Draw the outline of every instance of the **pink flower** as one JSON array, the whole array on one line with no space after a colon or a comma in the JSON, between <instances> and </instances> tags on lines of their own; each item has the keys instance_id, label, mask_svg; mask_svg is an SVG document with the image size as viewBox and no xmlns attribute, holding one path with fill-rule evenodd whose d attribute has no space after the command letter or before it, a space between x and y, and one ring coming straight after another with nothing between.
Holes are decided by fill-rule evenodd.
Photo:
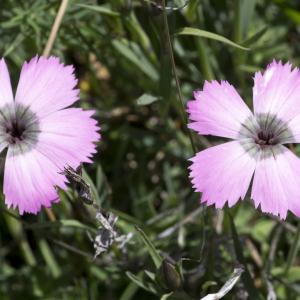
<instances>
[{"instance_id":1,"label":"pink flower","mask_svg":"<svg viewBox=\"0 0 300 300\"><path fill-rule=\"evenodd\" d=\"M77 167L82 162L91 162L90 156L97 151L94 142L98 141L100 137L98 130L97 122L91 118L93 111L85 111L79 108L66 108L78 100L78 90L74 89L77 83L72 66L65 66L59 62L58 58L52 57L48 58L36 57L23 65L15 97L13 97L9 74L4 59L0 59L0 151L8 148L5 162L4 185L5 202L8 207L18 207L20 214L24 212L37 213L42 206L49 207L58 200L56 187L66 189L66 178L61 173L65 166Z\"/></svg>"},{"instance_id":2,"label":"pink flower","mask_svg":"<svg viewBox=\"0 0 300 300\"><path fill-rule=\"evenodd\" d=\"M188 102L188 111L191 122L188 126L203 135L213 135L232 139L232 141L207 149L198 153L191 159L190 176L195 190L203 193L201 202L221 208L228 202L229 207L233 206L240 198L244 199L253 177L251 196L256 208L260 205L262 211L279 216L285 220L288 210L300 217L300 159L284 145L290 143L300 143L300 74L298 68L292 69L292 65L273 61L263 73L257 72L254 77L253 98L254 114L250 111L237 92L228 82L205 82L203 90L194 92L195 100Z\"/></svg>"}]
</instances>

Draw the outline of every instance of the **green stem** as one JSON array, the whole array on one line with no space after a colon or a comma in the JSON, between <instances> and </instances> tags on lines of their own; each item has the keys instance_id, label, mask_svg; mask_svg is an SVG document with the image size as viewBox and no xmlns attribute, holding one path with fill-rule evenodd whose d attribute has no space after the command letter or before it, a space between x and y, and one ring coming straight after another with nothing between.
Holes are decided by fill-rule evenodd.
<instances>
[{"instance_id":1,"label":"green stem","mask_svg":"<svg viewBox=\"0 0 300 300\"><path fill-rule=\"evenodd\" d=\"M168 23L167 16L165 8L165 0L162 1L163 13L164 25L166 33L168 49L169 51L171 61L172 69L174 75L178 97L181 103L182 116L184 124L185 124L186 128L191 144L194 153L196 153L196 148L190 131L187 126L188 121L185 112L185 107L182 95L180 86L180 82L176 71L176 65L174 57L173 48L170 35Z\"/></svg>"},{"instance_id":2,"label":"green stem","mask_svg":"<svg viewBox=\"0 0 300 300\"><path fill-rule=\"evenodd\" d=\"M39 239L38 244L39 248L44 259L51 273L54 278L58 278L61 274L62 273L61 269L56 260L52 252L52 251L47 242L45 239Z\"/></svg>"},{"instance_id":3,"label":"green stem","mask_svg":"<svg viewBox=\"0 0 300 300\"><path fill-rule=\"evenodd\" d=\"M234 11L235 16L234 21L234 40L236 43L240 43L244 39L241 24L241 0L235 0ZM245 63L244 62L246 57L246 54L241 51L237 49L235 49L234 62L235 67L239 82L242 89L246 88L245 87L245 79L242 72L241 73L240 66Z\"/></svg>"},{"instance_id":4,"label":"green stem","mask_svg":"<svg viewBox=\"0 0 300 300\"><path fill-rule=\"evenodd\" d=\"M234 21L234 40L236 43L240 43L242 39L241 21L240 4L240 0L235 0L234 11L235 16Z\"/></svg>"},{"instance_id":5,"label":"green stem","mask_svg":"<svg viewBox=\"0 0 300 300\"><path fill-rule=\"evenodd\" d=\"M199 60L201 71L203 74L205 79L210 81L214 79L215 78L214 73L211 66L209 57L207 54L207 44L205 40L201 38L195 37L195 41L199 56L200 60ZM204 27L204 17L201 6L199 6L197 12L196 17L198 26L203 27Z\"/></svg>"},{"instance_id":6,"label":"green stem","mask_svg":"<svg viewBox=\"0 0 300 300\"><path fill-rule=\"evenodd\" d=\"M24 234L23 229L19 221L16 219L7 214L7 215L4 216L8 229L13 238L16 240L19 245L22 255L26 263L31 266L35 266L37 263L35 257L29 244Z\"/></svg>"},{"instance_id":7,"label":"green stem","mask_svg":"<svg viewBox=\"0 0 300 300\"><path fill-rule=\"evenodd\" d=\"M288 275L290 269L293 264L297 254L299 246L300 230L300 223L299 221L298 225L295 238L294 240L291 248L288 255L287 262L285 269L285 275Z\"/></svg>"},{"instance_id":8,"label":"green stem","mask_svg":"<svg viewBox=\"0 0 300 300\"><path fill-rule=\"evenodd\" d=\"M200 60L200 64L201 70L203 74L205 79L210 81L214 79L215 78L211 67L209 61L208 57L207 52L206 46L203 40L198 38L195 38L195 41L199 56Z\"/></svg>"}]
</instances>

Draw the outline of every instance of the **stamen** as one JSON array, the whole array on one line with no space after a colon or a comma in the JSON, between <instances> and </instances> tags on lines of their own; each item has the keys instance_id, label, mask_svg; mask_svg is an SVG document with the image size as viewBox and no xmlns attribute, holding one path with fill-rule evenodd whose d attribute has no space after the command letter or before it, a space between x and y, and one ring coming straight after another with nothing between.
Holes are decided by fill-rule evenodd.
<instances>
[{"instance_id":1,"label":"stamen","mask_svg":"<svg viewBox=\"0 0 300 300\"><path fill-rule=\"evenodd\" d=\"M30 150L32 146L36 144L38 140L38 136L40 132L39 125L36 115L28 108L22 106L18 104L17 108L13 105L7 105L1 108L0 109L0 142L7 143L9 147L14 147L16 152L22 151L22 152Z\"/></svg>"},{"instance_id":2,"label":"stamen","mask_svg":"<svg viewBox=\"0 0 300 300\"><path fill-rule=\"evenodd\" d=\"M240 143L243 147L247 153L254 157L258 152L263 151L265 155L259 156L265 158L271 155L282 153L281 149L282 147L281 145L285 143L289 140L293 139L293 135L291 131L288 127L287 123L280 119L276 115L266 114L258 114L253 117L249 118L242 124L239 135ZM249 142L245 143L246 139L253 143L257 147L254 147L255 152L249 146ZM256 131L254 132L248 129L252 128Z\"/></svg>"}]
</instances>

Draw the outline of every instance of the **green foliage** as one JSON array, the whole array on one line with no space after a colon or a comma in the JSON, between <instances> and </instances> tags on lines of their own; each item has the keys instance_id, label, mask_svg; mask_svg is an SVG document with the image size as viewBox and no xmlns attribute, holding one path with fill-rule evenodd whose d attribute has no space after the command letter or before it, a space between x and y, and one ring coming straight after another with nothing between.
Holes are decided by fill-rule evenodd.
<instances>
[{"instance_id":1,"label":"green foliage","mask_svg":"<svg viewBox=\"0 0 300 300\"><path fill-rule=\"evenodd\" d=\"M84 177L91 186L97 205L119 217L115 229L120 234L133 233L132 237L121 250L116 243L95 259L93 244L87 233L94 239L101 224L95 219L95 209L82 203L74 190L60 191L61 201L53 206L54 221L43 211L37 215L18 216L16 211L8 211L1 200L0 227L0 299L63 299L120 300L143 299L198 299L219 290L239 263L246 269L241 279L223 299L245 299L245 291L254 299L267 299L273 288L279 299L300 299L300 273L298 251L299 226L296 219L290 215L285 223L255 210L248 199L229 210L232 217L212 208L199 208L199 195L193 192L188 176L188 159L194 155L178 95L174 76L168 39L170 33L183 102L190 100L194 89L201 88L205 79L226 79L236 86L251 106L253 72L261 69L274 58L291 61L300 66L299 26L300 22L298 1L276 0L212 0L166 1L169 33L165 25L161 1L116 0L112 1L90 0L86 1L70 0L51 53L60 57L65 63L75 65L82 100L76 105L96 110L96 116L101 126L102 136L94 164L85 167ZM59 0L2 0L0 12L0 53L6 60L11 71L13 85L16 86L22 62L43 52L60 4ZM192 138L198 151L221 141L192 134Z\"/></svg>"}]
</instances>

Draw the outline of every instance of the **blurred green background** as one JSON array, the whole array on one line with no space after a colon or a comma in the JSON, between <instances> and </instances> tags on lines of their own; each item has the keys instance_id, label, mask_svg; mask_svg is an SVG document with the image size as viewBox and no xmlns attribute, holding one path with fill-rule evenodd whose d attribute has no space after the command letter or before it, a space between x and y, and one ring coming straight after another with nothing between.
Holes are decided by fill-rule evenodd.
<instances>
[{"instance_id":1,"label":"blurred green background","mask_svg":"<svg viewBox=\"0 0 300 300\"><path fill-rule=\"evenodd\" d=\"M194 155L191 138L197 151L217 143L221 140L203 137L186 131L186 116L182 105L192 98L193 90L201 88L205 79L225 79L234 84L251 107L252 73L263 68L274 58L300 65L300 3L296 0L214 0L166 1L165 8L163 1L139 0L84 1L70 0L51 52L67 63L75 66L82 98L76 105L96 110L96 116L102 128L102 136L94 164L85 166L85 178L91 185L97 203L106 210L120 217L115 227L119 234L133 233L132 239L120 250L116 242L93 261L94 249L87 232L94 237L100 224L95 218L95 211L81 201L73 189L60 193L61 201L52 208L55 220L44 211L37 215L18 216L16 211L6 209L2 200L0 206L0 299L94 299L113 300L148 299L198 299L219 290L237 266L242 265L245 270L240 280L223 299L300 299L300 268L298 254L300 227L296 218L292 215L284 222L255 210L248 198L227 212L198 206L200 195L193 192L188 176L188 159ZM5 58L10 70L14 87L16 87L22 63L37 54L42 55L61 1L27 0L0 0L0 55ZM174 57L180 92L174 76L172 58ZM294 148L299 155L300 149Z\"/></svg>"}]
</instances>

